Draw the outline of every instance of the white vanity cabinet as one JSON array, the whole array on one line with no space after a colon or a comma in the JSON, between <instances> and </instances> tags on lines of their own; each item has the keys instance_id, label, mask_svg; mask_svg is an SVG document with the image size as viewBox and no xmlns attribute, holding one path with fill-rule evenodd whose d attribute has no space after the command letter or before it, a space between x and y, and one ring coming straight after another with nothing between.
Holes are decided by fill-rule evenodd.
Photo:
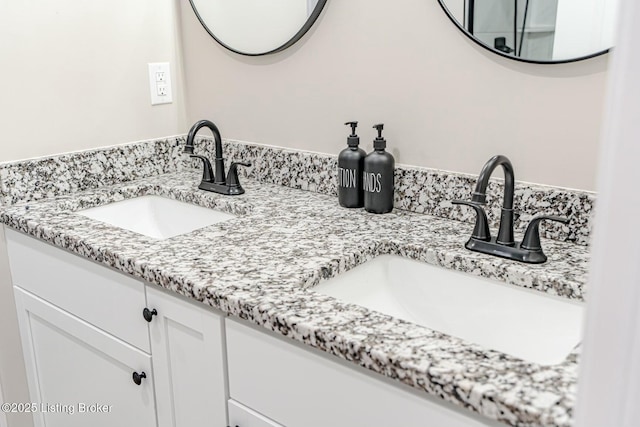
<instances>
[{"instance_id":1,"label":"white vanity cabinet","mask_svg":"<svg viewBox=\"0 0 640 427\"><path fill-rule=\"evenodd\" d=\"M159 427L319 427L388 426L421 427L428 425L443 427L498 427L503 425L427 395L245 322L224 317L220 312L154 286L145 284L117 271L12 230L5 230L31 398L38 406L34 416L36 427L114 426Z\"/></svg>"},{"instance_id":2,"label":"white vanity cabinet","mask_svg":"<svg viewBox=\"0 0 640 427\"><path fill-rule=\"evenodd\" d=\"M12 230L5 229L31 401L38 405L34 413L35 425L39 427L110 426L162 427L226 426L227 418L223 334L223 317L213 310L198 306L121 273ZM142 315L145 308L157 310L149 323Z\"/></svg>"},{"instance_id":3,"label":"white vanity cabinet","mask_svg":"<svg viewBox=\"0 0 640 427\"><path fill-rule=\"evenodd\" d=\"M244 322L227 319L226 326L230 405L230 422L233 407L238 403L256 413L278 424L260 424L249 419L247 425L237 423L237 427L258 427L282 425L288 427L351 427L358 426L387 427L391 426L414 427L434 426L441 427L495 427L504 425L481 417L468 411L418 392L392 383L360 369L348 366L323 353L306 348L292 341L258 329Z\"/></svg>"}]
</instances>

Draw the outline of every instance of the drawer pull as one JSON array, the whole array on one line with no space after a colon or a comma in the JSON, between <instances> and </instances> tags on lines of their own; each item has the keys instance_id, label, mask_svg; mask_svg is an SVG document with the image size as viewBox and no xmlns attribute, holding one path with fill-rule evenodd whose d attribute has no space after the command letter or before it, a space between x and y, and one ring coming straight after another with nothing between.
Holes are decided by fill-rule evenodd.
<instances>
[{"instance_id":1,"label":"drawer pull","mask_svg":"<svg viewBox=\"0 0 640 427\"><path fill-rule=\"evenodd\" d=\"M148 322L151 322L153 318L153 316L158 314L156 309L150 310L149 309L145 307L143 310L143 315L144 319Z\"/></svg>"},{"instance_id":2,"label":"drawer pull","mask_svg":"<svg viewBox=\"0 0 640 427\"><path fill-rule=\"evenodd\" d=\"M142 379L146 378L146 374L145 372L141 372L139 375L137 372L134 372L132 376L133 380L133 382L137 385L141 385Z\"/></svg>"}]
</instances>

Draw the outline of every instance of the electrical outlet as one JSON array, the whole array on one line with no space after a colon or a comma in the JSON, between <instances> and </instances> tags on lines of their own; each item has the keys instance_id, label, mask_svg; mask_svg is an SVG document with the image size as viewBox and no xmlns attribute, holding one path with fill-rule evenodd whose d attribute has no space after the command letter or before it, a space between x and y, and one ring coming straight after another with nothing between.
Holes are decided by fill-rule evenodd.
<instances>
[{"instance_id":1,"label":"electrical outlet","mask_svg":"<svg viewBox=\"0 0 640 427\"><path fill-rule=\"evenodd\" d=\"M172 93L170 73L170 64L167 62L163 63L149 63L148 65L151 100L151 104L154 105L172 103Z\"/></svg>"}]
</instances>

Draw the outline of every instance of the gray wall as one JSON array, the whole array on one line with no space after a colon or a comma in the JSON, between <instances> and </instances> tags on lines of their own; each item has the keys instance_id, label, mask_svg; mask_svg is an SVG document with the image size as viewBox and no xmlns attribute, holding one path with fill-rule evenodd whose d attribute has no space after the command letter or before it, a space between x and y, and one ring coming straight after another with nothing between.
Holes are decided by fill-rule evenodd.
<instances>
[{"instance_id":1,"label":"gray wall","mask_svg":"<svg viewBox=\"0 0 640 427\"><path fill-rule=\"evenodd\" d=\"M182 1L182 35L187 91L187 115L189 123L205 117L217 123L224 137L331 153L336 153L344 146L347 129L341 124L348 120L359 120L362 125L359 132L366 147L370 149L374 123L385 122L387 139L399 162L476 174L492 154L503 153L512 159L518 180L590 190L594 189L596 159L608 56L577 63L551 66L519 63L498 57L480 48L461 34L445 15L435 0L403 0L392 2L364 0L328 1L320 19L303 40L284 52L266 57L242 57L227 51L215 43L201 27L187 1Z\"/></svg>"}]
</instances>

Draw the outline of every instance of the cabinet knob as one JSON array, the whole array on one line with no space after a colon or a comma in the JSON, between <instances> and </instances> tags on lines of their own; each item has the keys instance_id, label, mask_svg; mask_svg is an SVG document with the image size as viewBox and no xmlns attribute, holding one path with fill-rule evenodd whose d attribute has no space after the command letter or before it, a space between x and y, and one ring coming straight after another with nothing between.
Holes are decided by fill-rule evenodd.
<instances>
[{"instance_id":1,"label":"cabinet knob","mask_svg":"<svg viewBox=\"0 0 640 427\"><path fill-rule=\"evenodd\" d=\"M137 372L133 372L132 378L134 383L137 385L140 385L142 381L142 379L146 378L146 374L145 372L141 372L139 375Z\"/></svg>"},{"instance_id":2,"label":"cabinet knob","mask_svg":"<svg viewBox=\"0 0 640 427\"><path fill-rule=\"evenodd\" d=\"M145 307L143 310L143 315L144 319L148 322L151 322L153 318L153 316L157 315L158 313L156 309L150 310L149 309Z\"/></svg>"}]
</instances>

